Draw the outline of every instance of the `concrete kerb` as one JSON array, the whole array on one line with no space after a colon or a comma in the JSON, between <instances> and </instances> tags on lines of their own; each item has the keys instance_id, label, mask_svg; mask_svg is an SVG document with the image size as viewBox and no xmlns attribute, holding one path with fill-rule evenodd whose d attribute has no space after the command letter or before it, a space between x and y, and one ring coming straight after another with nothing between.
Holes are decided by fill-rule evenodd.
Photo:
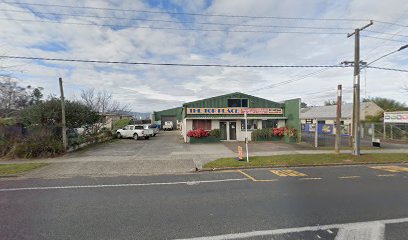
<instances>
[{"instance_id":1,"label":"concrete kerb","mask_svg":"<svg viewBox=\"0 0 408 240\"><path fill-rule=\"evenodd\" d=\"M239 170L258 169L262 169L269 168L267 169L282 168L287 168L292 167L290 168L309 167L328 167L333 166L331 167L344 166L355 166L374 165L395 164L408 164L408 159L407 161L393 162L377 162L355 163L341 163L319 164L300 164L295 166L281 165L276 165L254 166L245 166L235 167L213 168L203 168L198 170L197 172L212 172L230 170Z\"/></svg>"}]
</instances>

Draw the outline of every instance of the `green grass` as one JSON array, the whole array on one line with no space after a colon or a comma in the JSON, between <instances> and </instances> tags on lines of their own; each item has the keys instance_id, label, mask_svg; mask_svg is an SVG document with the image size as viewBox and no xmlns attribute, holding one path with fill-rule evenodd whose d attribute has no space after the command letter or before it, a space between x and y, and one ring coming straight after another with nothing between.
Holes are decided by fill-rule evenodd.
<instances>
[{"instance_id":1,"label":"green grass","mask_svg":"<svg viewBox=\"0 0 408 240\"><path fill-rule=\"evenodd\" d=\"M19 164L0 164L0 176L13 175L14 175L30 171L48 165L47 163L23 163Z\"/></svg>"},{"instance_id":2,"label":"green grass","mask_svg":"<svg viewBox=\"0 0 408 240\"><path fill-rule=\"evenodd\" d=\"M294 166L317 165L334 164L367 163L376 163L399 162L408 162L408 154L404 153L376 153L374 154L366 154L356 157L349 154L300 154L284 155L264 156L250 157L250 163L243 161L238 161L234 158L222 158L208 163L204 165L204 168L214 168L237 167L250 167L273 166Z\"/></svg>"},{"instance_id":3,"label":"green grass","mask_svg":"<svg viewBox=\"0 0 408 240\"><path fill-rule=\"evenodd\" d=\"M361 146L360 149L363 150L384 150L381 148L377 147L365 146ZM321 150L334 150L334 147L319 147L316 149ZM352 150L352 147L346 147L344 146L339 149L341 150Z\"/></svg>"}]
</instances>

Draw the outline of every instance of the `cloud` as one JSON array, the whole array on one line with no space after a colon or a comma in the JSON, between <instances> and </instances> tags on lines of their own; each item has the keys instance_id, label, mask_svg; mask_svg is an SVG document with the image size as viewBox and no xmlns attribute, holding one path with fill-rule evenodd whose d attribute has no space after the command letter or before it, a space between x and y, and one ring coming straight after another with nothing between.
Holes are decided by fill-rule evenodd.
<instances>
[{"instance_id":1,"label":"cloud","mask_svg":"<svg viewBox=\"0 0 408 240\"><path fill-rule=\"evenodd\" d=\"M184 0L175 0L161 3L124 0L120 1L88 1L74 3L80 7L115 8L141 11L114 11L79 8L63 8L1 3L6 18L15 19L58 21L58 24L0 20L1 35L0 54L75 59L85 59L110 61L237 64L258 65L282 65L339 64L342 60L353 60L354 40L344 35L266 33L226 31L329 31L346 33L367 23L367 21L314 21L262 18L228 18L208 15L226 14L237 15L318 18L363 18L408 24L404 15L408 10L408 2L401 0L374 2L366 0L332 1L280 1L260 0L255 3L247 0L188 1ZM350 88L352 84L352 69L331 69L291 83L267 88L268 86L288 80L298 79L320 69L258 69L144 66L80 63L52 62L0 59L0 67L15 65L19 66L7 70L19 78L23 85L44 86L46 94L59 94L57 79L62 77L66 86L66 96L71 97L78 96L81 89L92 88L111 91L115 99L129 105L135 111L150 111L179 106L184 102L239 91L274 100L302 97L307 102L318 104L327 99L328 92L339 84ZM401 92L400 87L408 81L408 75L404 73L368 69L366 77L362 75L362 83L367 82L367 95L393 98L400 101L408 101L406 93ZM361 37L361 60L369 61L398 48L405 43ZM407 38L395 34L404 34L406 27L376 23L367 30L377 31L382 33L365 32L364 35L408 42ZM408 61L403 51L380 60L376 65L405 69ZM181 12L204 13L208 16L149 13L145 11ZM203 31L164 29L150 29L149 27L184 29L201 29L221 31ZM340 29L320 30L294 27L331 27ZM100 16L89 18L69 15L85 15ZM351 93L345 93L346 102L351 100ZM262 25L271 27L236 26L241 25ZM35 12L67 14L67 15L41 14ZM73 25L69 23L82 23L95 25ZM214 25L201 23L222 23L225 25ZM101 26L97 25L120 25L123 27ZM55 4L52 0L43 3Z\"/></svg>"}]
</instances>

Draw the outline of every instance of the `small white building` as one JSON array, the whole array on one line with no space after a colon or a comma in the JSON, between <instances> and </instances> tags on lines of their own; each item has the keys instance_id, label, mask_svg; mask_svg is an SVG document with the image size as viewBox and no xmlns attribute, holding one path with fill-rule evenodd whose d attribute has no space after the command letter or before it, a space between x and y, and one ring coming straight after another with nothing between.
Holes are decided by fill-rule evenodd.
<instances>
[{"instance_id":1,"label":"small white building","mask_svg":"<svg viewBox=\"0 0 408 240\"><path fill-rule=\"evenodd\" d=\"M337 109L337 105L332 105L328 106L322 106L303 108L301 110L300 119L302 124L311 123L316 123L316 120L320 124L335 124L336 118ZM360 108L360 121L365 121L367 116L375 116L379 114L384 112L382 108L377 105L373 102L362 102ZM341 125L349 125L352 123L353 107L353 103L342 104L341 119Z\"/></svg>"}]
</instances>

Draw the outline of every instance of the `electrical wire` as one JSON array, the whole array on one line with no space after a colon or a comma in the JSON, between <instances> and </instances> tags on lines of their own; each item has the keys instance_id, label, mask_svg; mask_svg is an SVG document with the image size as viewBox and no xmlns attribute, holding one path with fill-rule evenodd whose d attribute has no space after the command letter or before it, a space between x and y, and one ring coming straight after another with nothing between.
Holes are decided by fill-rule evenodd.
<instances>
[{"instance_id":1,"label":"electrical wire","mask_svg":"<svg viewBox=\"0 0 408 240\"><path fill-rule=\"evenodd\" d=\"M35 60L49 61L72 62L92 63L109 64L115 64L136 65L159 66L169 66L192 67L215 67L238 68L344 68L344 66L338 65L242 65L220 64L199 64L177 63L164 63L142 62L138 62L116 61L90 60L72 59L56 58L52 58L34 57L20 56L0 55L0 58L16 59Z\"/></svg>"},{"instance_id":2,"label":"electrical wire","mask_svg":"<svg viewBox=\"0 0 408 240\"><path fill-rule=\"evenodd\" d=\"M151 29L169 30L186 31L193 31L216 32L226 32L249 33L268 33L291 34L308 34L339 35L344 35L347 33L335 32L327 32L293 31L279 31L257 30L239 30L217 29L211 29L189 28L184 28L164 27L144 26L126 25L104 24L87 23L67 22L50 21L40 20L24 19L4 18L0 18L0 21L6 21L29 22L36 22L56 24L71 25L94 26L104 27L121 28Z\"/></svg>"},{"instance_id":3,"label":"electrical wire","mask_svg":"<svg viewBox=\"0 0 408 240\"><path fill-rule=\"evenodd\" d=\"M45 15L64 16L79 17L88 18L107 19L124 20L139 21L156 22L171 23L186 24L209 25L221 26L238 27L251 27L274 28L283 28L306 29L330 30L347 30L351 28L343 27L323 27L301 26L291 26L273 25L251 24L222 23L218 22L203 22L181 21L170 20L154 19L140 18L118 17L104 16L92 15L72 14L49 12L28 11L20 10L14 10L0 9L0 11L5 12L31 13L38 15Z\"/></svg>"},{"instance_id":4,"label":"electrical wire","mask_svg":"<svg viewBox=\"0 0 408 240\"><path fill-rule=\"evenodd\" d=\"M312 76L328 70L330 68L324 68L326 69L321 69L305 75L300 77L294 78L280 82L273 84L261 88L253 89L255 90L251 90L248 92L253 92L262 90L271 88L288 84L294 82L302 80ZM337 67L343 67L340 65L333 65Z\"/></svg>"},{"instance_id":5,"label":"electrical wire","mask_svg":"<svg viewBox=\"0 0 408 240\"><path fill-rule=\"evenodd\" d=\"M408 37L408 35L399 34L395 33L390 33L377 31L369 30L365 30L365 32L380 34L395 36L404 37Z\"/></svg>"},{"instance_id":6,"label":"electrical wire","mask_svg":"<svg viewBox=\"0 0 408 240\"><path fill-rule=\"evenodd\" d=\"M135 12L155 14L159 14L182 15L200 16L211 17L217 17L240 18L263 19L275 19L294 20L298 20L321 21L345 21L353 22L370 21L366 19L351 19L329 18L318 18L296 17L289 17L267 16L257 16L239 15L217 14L209 14L197 13L181 12L159 11L144 10L116 8L91 7L87 6L74 6L70 5L48 4L38 3L16 2L4 1L0 3L6 4L23 5L35 6L52 7L69 8L82 9L105 10L112 11L131 12Z\"/></svg>"},{"instance_id":7,"label":"electrical wire","mask_svg":"<svg viewBox=\"0 0 408 240\"><path fill-rule=\"evenodd\" d=\"M393 42L408 43L408 41L397 40L390 38L374 37L376 36L364 35L360 34L360 36L370 38L381 40L391 41Z\"/></svg>"},{"instance_id":8,"label":"electrical wire","mask_svg":"<svg viewBox=\"0 0 408 240\"><path fill-rule=\"evenodd\" d=\"M401 72L407 72L408 74L408 70L403 69L389 68L381 67L371 66L367 66L367 68L370 68L384 70L394 71Z\"/></svg>"}]
</instances>

